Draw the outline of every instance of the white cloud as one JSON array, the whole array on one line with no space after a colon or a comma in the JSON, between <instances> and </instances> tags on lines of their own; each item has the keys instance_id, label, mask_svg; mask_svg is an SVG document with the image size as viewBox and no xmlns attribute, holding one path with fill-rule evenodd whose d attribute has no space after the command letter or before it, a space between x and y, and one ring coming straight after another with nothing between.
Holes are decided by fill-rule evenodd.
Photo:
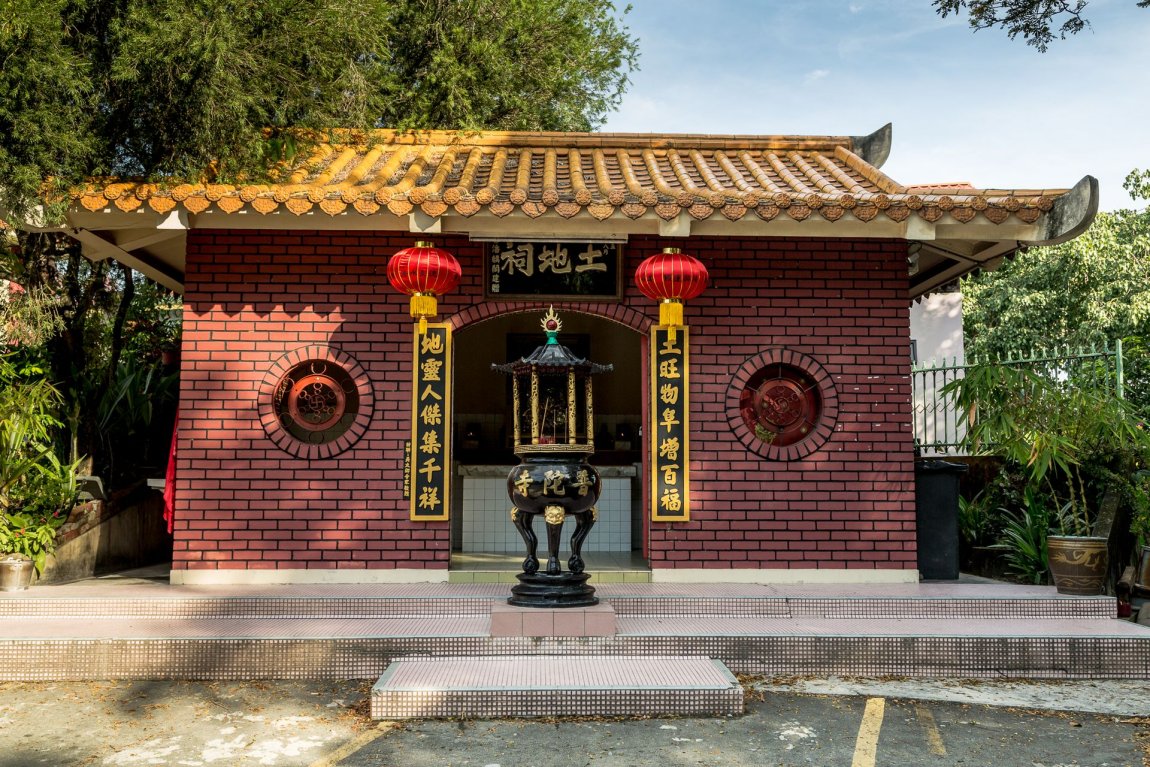
<instances>
[{"instance_id":1,"label":"white cloud","mask_svg":"<svg viewBox=\"0 0 1150 767\"><path fill-rule=\"evenodd\" d=\"M824 69L816 69L807 73L804 77L804 82L809 84L826 78L830 75L830 70Z\"/></svg>"}]
</instances>

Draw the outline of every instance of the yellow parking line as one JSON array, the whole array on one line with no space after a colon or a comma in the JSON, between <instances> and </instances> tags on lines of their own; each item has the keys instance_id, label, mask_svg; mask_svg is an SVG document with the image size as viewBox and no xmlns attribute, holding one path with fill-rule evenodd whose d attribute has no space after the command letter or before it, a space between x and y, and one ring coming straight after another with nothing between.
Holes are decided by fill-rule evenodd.
<instances>
[{"instance_id":1,"label":"yellow parking line","mask_svg":"<svg viewBox=\"0 0 1150 767\"><path fill-rule=\"evenodd\" d=\"M867 701L856 741L856 745L851 767L874 767L876 761L877 745L885 707L885 700L881 698L871 698Z\"/></svg>"},{"instance_id":2,"label":"yellow parking line","mask_svg":"<svg viewBox=\"0 0 1150 767\"><path fill-rule=\"evenodd\" d=\"M942 740L941 734L938 728L931 712L924 706L920 705L915 706L917 720L922 724L926 734L931 755L942 756L946 756L946 750Z\"/></svg>"},{"instance_id":3,"label":"yellow parking line","mask_svg":"<svg viewBox=\"0 0 1150 767\"><path fill-rule=\"evenodd\" d=\"M395 727L396 722L384 721L378 723L375 728L364 732L327 755L312 763L308 767L332 767L352 754L360 750Z\"/></svg>"}]
</instances>

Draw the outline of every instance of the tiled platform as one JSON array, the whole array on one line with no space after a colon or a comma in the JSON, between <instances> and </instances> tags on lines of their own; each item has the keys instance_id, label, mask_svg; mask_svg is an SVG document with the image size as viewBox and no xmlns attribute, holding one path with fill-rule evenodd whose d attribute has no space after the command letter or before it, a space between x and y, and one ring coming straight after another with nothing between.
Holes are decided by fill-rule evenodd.
<instances>
[{"instance_id":1,"label":"tiled platform","mask_svg":"<svg viewBox=\"0 0 1150 767\"><path fill-rule=\"evenodd\" d=\"M744 711L744 692L723 663L702 657L585 657L563 656L410 658L398 660L389 667L372 689L371 710L374 719L467 717L471 718L600 715L738 715Z\"/></svg>"},{"instance_id":2,"label":"tiled platform","mask_svg":"<svg viewBox=\"0 0 1150 767\"><path fill-rule=\"evenodd\" d=\"M396 659L417 656L531 657L535 655L715 658L738 673L1064 678L1150 678L1150 629L1114 619L1114 599L1063 597L1050 588L986 584L936 584L869 586L805 586L602 584L596 592L618 615L615 636L491 637L491 609L509 595L507 587L495 584L451 584L227 587L177 586L154 582L97 580L0 595L0 679L198 678L376 678Z\"/></svg>"}]
</instances>

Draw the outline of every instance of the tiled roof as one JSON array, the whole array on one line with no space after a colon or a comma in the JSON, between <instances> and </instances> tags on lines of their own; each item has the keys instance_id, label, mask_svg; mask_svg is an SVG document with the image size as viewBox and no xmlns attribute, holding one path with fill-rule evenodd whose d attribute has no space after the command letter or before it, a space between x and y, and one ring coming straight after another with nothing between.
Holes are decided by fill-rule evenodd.
<instances>
[{"instance_id":1,"label":"tiled roof","mask_svg":"<svg viewBox=\"0 0 1150 767\"><path fill-rule=\"evenodd\" d=\"M1019 222L1033 225L1067 190L977 190L965 184L903 186L879 170L889 144L889 126L870 137L820 137L538 133L375 132L358 138L345 133L346 143L323 143L278 185L184 184L170 187L127 182L93 183L72 192L78 205L93 212L115 208L128 213L144 206L160 214L181 207L194 215L212 209L229 215L240 211L374 215L387 212L401 217L418 210L433 218L449 215L468 217L485 212L501 218L520 211L533 219L553 213L565 219L586 216L601 220L620 215L634 220L651 214L669 222L684 212L697 221L717 216L734 221L749 217L760 219L889 220L900 223L915 215L928 222Z\"/></svg>"}]
</instances>

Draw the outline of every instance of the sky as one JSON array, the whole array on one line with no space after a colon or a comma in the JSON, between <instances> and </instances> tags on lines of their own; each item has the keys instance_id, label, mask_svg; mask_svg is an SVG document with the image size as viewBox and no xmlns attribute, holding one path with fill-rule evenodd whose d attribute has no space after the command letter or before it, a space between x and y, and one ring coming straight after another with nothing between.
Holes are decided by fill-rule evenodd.
<instances>
[{"instance_id":1,"label":"sky","mask_svg":"<svg viewBox=\"0 0 1150 767\"><path fill-rule=\"evenodd\" d=\"M620 132L833 135L867 135L888 122L894 123L892 149L883 171L903 185L967 181L980 188L1069 188L1087 174L1099 179L1101 210L1140 206L1127 195L1121 184L1132 168L1150 168L1150 9L1138 9L1135 0L1090 0L1086 15L1092 26L1078 35L1053 42L1045 54L997 29L973 32L964 17L941 19L927 0L636 0L624 23L639 40L640 63L620 107L599 130Z\"/></svg>"}]
</instances>

